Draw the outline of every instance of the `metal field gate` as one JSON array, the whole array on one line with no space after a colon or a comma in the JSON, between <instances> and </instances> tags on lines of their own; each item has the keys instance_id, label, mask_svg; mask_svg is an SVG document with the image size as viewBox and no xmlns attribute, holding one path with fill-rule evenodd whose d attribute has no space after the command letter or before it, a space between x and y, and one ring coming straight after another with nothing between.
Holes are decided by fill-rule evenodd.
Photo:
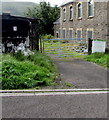
<instances>
[{"instance_id":1,"label":"metal field gate","mask_svg":"<svg viewBox=\"0 0 109 120\"><path fill-rule=\"evenodd\" d=\"M43 42L43 49L45 54L46 52L46 54L55 58L58 57L60 58L65 57L70 57L77 56L86 55L88 51L87 48L87 43L85 39L44 39Z\"/></svg>"}]
</instances>

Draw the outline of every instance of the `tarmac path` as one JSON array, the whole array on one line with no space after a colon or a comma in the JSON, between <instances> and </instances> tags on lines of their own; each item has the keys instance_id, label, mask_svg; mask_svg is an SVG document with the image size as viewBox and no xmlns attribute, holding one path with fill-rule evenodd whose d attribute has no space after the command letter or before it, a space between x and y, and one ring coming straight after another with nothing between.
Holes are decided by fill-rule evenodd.
<instances>
[{"instance_id":1,"label":"tarmac path","mask_svg":"<svg viewBox=\"0 0 109 120\"><path fill-rule=\"evenodd\" d=\"M71 84L72 84L73 88L107 88L107 69L104 68L100 66L93 63L89 62L79 59L53 59L53 60L56 65L61 78L61 82L67 82Z\"/></svg>"}]
</instances>

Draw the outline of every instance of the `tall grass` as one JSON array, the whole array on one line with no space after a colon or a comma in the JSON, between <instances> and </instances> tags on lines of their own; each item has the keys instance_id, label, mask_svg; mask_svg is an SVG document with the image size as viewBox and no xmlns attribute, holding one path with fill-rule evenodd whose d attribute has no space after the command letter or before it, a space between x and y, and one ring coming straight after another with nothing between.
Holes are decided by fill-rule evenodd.
<instances>
[{"instance_id":1,"label":"tall grass","mask_svg":"<svg viewBox=\"0 0 109 120\"><path fill-rule=\"evenodd\" d=\"M37 53L33 54L35 55L30 55L26 57L21 54L20 56L19 52L17 56L17 54L13 56L9 55L3 55L2 58L2 82L0 84L2 84L2 89L21 89L34 88L38 86L47 86L52 85L55 79L55 77L57 74L56 69L54 65L51 61L50 58L43 54ZM18 56L19 54L19 58Z\"/></svg>"},{"instance_id":2,"label":"tall grass","mask_svg":"<svg viewBox=\"0 0 109 120\"><path fill-rule=\"evenodd\" d=\"M90 55L89 55L84 58L85 60L93 62L105 67L109 68L109 54L103 53L94 53Z\"/></svg>"}]
</instances>

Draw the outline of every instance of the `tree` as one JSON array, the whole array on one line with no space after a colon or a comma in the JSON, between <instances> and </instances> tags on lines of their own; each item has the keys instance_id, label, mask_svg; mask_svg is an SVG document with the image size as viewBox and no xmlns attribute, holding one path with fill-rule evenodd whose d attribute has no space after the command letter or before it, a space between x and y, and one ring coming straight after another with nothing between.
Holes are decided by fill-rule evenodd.
<instances>
[{"instance_id":1,"label":"tree","mask_svg":"<svg viewBox=\"0 0 109 120\"><path fill-rule=\"evenodd\" d=\"M39 7L35 7L31 9L29 8L26 14L25 14L27 17L38 18L41 20L40 24L41 30L41 34L52 34L53 36L53 22L57 20L58 19L60 15L60 11L59 7L55 6L56 7L51 7L49 1L48 3L44 2L40 2L40 3Z\"/></svg>"}]
</instances>

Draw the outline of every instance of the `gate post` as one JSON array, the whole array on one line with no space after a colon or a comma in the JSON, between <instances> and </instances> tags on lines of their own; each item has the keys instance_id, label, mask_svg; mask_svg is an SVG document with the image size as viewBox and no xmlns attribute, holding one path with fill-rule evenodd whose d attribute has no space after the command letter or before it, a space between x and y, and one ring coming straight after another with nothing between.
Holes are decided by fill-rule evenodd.
<instances>
[{"instance_id":1,"label":"gate post","mask_svg":"<svg viewBox=\"0 0 109 120\"><path fill-rule=\"evenodd\" d=\"M88 41L88 54L89 56L92 52L92 39L89 38Z\"/></svg>"},{"instance_id":2,"label":"gate post","mask_svg":"<svg viewBox=\"0 0 109 120\"><path fill-rule=\"evenodd\" d=\"M44 47L45 49L44 44L44 39L42 39L42 50L44 54Z\"/></svg>"},{"instance_id":3,"label":"gate post","mask_svg":"<svg viewBox=\"0 0 109 120\"><path fill-rule=\"evenodd\" d=\"M42 39L41 38L39 39L40 45L40 52L42 53L43 52L42 45Z\"/></svg>"}]
</instances>

